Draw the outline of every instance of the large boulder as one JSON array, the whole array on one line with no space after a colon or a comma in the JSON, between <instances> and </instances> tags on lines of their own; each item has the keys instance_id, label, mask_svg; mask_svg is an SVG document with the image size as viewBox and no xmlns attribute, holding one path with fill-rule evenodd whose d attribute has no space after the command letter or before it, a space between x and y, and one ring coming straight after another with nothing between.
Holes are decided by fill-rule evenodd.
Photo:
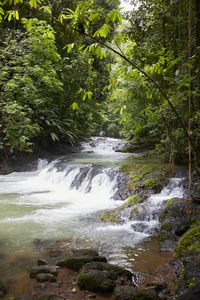
<instances>
[{"instance_id":1,"label":"large boulder","mask_svg":"<svg viewBox=\"0 0 200 300\"><path fill-rule=\"evenodd\" d=\"M77 277L77 283L80 289L85 289L94 292L112 292L116 284L116 281L125 283L128 282L131 284L133 284L131 281L133 276L131 272L120 267L115 265L109 264L102 262L91 262L86 264L81 268L80 273Z\"/></svg>"},{"instance_id":2,"label":"large boulder","mask_svg":"<svg viewBox=\"0 0 200 300\"><path fill-rule=\"evenodd\" d=\"M124 278L131 281L133 276L133 274L129 271L123 268L116 265L106 263L102 262L90 262L92 263L88 263L83 266L80 271L86 273L86 272L90 272L92 270L96 270L101 271L107 274L107 275L110 279L115 280L119 277Z\"/></svg>"},{"instance_id":3,"label":"large boulder","mask_svg":"<svg viewBox=\"0 0 200 300\"><path fill-rule=\"evenodd\" d=\"M162 210L159 219L161 223L161 228L158 235L158 239L161 243L162 250L167 251L175 251L175 246L180 237L188 230L191 225L191 221L196 209L194 204L184 199L176 198L172 198L166 202L165 206Z\"/></svg>"}]
</instances>

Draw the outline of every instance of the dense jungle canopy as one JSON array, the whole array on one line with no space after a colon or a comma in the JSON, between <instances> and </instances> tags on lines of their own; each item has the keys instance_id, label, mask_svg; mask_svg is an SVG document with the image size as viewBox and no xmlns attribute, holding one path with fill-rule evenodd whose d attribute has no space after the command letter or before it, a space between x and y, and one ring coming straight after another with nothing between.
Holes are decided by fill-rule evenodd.
<instances>
[{"instance_id":1,"label":"dense jungle canopy","mask_svg":"<svg viewBox=\"0 0 200 300\"><path fill-rule=\"evenodd\" d=\"M73 143L100 132L113 137L119 136L138 141L142 140L155 146L154 151L171 161L183 162L192 161L198 168L200 140L200 0L149 0L131 1L134 10L126 13L119 10L120 0L86 0L82 1L56 0L4 0L0 0L0 114L1 121L0 130L0 155L8 160L20 152L30 152L41 146L46 147L55 143Z\"/></svg>"}]
</instances>

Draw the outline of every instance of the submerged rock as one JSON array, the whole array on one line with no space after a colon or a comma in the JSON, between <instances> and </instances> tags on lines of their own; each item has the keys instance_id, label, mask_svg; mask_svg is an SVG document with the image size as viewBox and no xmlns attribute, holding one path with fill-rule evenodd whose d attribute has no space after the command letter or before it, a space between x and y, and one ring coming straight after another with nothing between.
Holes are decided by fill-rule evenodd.
<instances>
[{"instance_id":1,"label":"submerged rock","mask_svg":"<svg viewBox=\"0 0 200 300\"><path fill-rule=\"evenodd\" d=\"M162 282L152 281L153 282L148 282L146 285L146 287L151 287L152 289L152 286L155 290L156 291L158 292L163 290L167 288L167 284L166 282Z\"/></svg>"},{"instance_id":2,"label":"submerged rock","mask_svg":"<svg viewBox=\"0 0 200 300\"><path fill-rule=\"evenodd\" d=\"M41 266L35 266L31 269L30 273L30 277L32 278L36 278L37 274L44 273L42 274L46 273L53 274L51 275L57 276L58 270L57 271L58 267L56 266L47 265L43 265Z\"/></svg>"},{"instance_id":3,"label":"submerged rock","mask_svg":"<svg viewBox=\"0 0 200 300\"><path fill-rule=\"evenodd\" d=\"M62 260L57 262L57 265L61 267L65 267L75 271L79 271L84 265L90 262L105 262L107 261L106 257L99 256L97 252L93 250L89 250L85 249L87 250L77 250L73 252L75 252L74 255L71 255Z\"/></svg>"},{"instance_id":4,"label":"submerged rock","mask_svg":"<svg viewBox=\"0 0 200 300\"><path fill-rule=\"evenodd\" d=\"M36 280L39 282L52 282L56 281L56 280L55 276L49 273L40 273L36 275Z\"/></svg>"},{"instance_id":5,"label":"submerged rock","mask_svg":"<svg viewBox=\"0 0 200 300\"><path fill-rule=\"evenodd\" d=\"M38 296L28 295L23 295L16 297L16 300L64 300L65 298L61 296L49 294L47 295Z\"/></svg>"},{"instance_id":6,"label":"submerged rock","mask_svg":"<svg viewBox=\"0 0 200 300\"><path fill-rule=\"evenodd\" d=\"M159 297L155 291L151 289L142 289L130 286L118 286L120 287L116 287L114 291L115 299L116 300L157 300L161 299Z\"/></svg>"},{"instance_id":7,"label":"submerged rock","mask_svg":"<svg viewBox=\"0 0 200 300\"><path fill-rule=\"evenodd\" d=\"M39 260L38 258L38 263L37 261L38 266L44 265L48 265L48 261L45 259L40 258Z\"/></svg>"}]
</instances>

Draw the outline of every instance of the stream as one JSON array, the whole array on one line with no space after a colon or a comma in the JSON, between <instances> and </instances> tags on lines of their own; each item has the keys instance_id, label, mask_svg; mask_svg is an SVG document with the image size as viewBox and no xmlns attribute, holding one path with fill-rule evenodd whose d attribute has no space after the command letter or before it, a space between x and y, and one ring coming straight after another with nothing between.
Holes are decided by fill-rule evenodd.
<instances>
[{"instance_id":1,"label":"stream","mask_svg":"<svg viewBox=\"0 0 200 300\"><path fill-rule=\"evenodd\" d=\"M151 195L147 201L146 216L143 220L135 220L131 222L124 215L124 223L119 225L103 224L100 217L104 210L114 208L121 205L123 201L117 198L117 179L119 166L128 159L129 153L114 152L115 150L123 146L124 142L117 139L93 137L89 143L83 142L81 153L73 153L58 158L50 163L46 160L39 159L37 170L26 172L17 172L7 175L0 175L0 262L1 274L0 279L8 280L12 286L19 278L23 278L26 268L34 262L38 254L34 247L34 241L41 240L55 241L61 239L70 239L74 247L96 248L99 252L107 257L109 262L118 264L131 270L139 264L143 264L143 270L149 267L149 260L155 260L152 264L157 264L159 259L165 263L170 255L159 252L158 246L148 241L153 229L158 226L158 221L155 217L155 211L161 206L164 201L173 197L183 197L184 193L180 178L172 178L160 194ZM153 259L148 255L149 248L153 254ZM136 161L140 159L137 153ZM140 274L140 266L137 270Z\"/></svg>"}]
</instances>

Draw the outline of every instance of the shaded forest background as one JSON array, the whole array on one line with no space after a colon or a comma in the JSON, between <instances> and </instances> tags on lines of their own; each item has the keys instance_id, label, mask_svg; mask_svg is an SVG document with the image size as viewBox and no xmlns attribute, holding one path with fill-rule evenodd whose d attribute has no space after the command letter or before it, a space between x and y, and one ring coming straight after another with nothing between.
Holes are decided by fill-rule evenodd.
<instances>
[{"instance_id":1,"label":"shaded forest background","mask_svg":"<svg viewBox=\"0 0 200 300\"><path fill-rule=\"evenodd\" d=\"M134 142L145 142L154 146L154 151L170 162L187 162L189 158L197 168L199 164L200 130L200 6L199 0L140 0L139 4L133 0L133 10L128 13L120 13L118 0L71 1L67 0L31 1L9 0L0 3L0 116L1 120L0 131L0 156L8 161L22 152L31 152L40 147L48 148L57 143L74 143L101 132L105 135L130 139Z\"/></svg>"}]
</instances>

